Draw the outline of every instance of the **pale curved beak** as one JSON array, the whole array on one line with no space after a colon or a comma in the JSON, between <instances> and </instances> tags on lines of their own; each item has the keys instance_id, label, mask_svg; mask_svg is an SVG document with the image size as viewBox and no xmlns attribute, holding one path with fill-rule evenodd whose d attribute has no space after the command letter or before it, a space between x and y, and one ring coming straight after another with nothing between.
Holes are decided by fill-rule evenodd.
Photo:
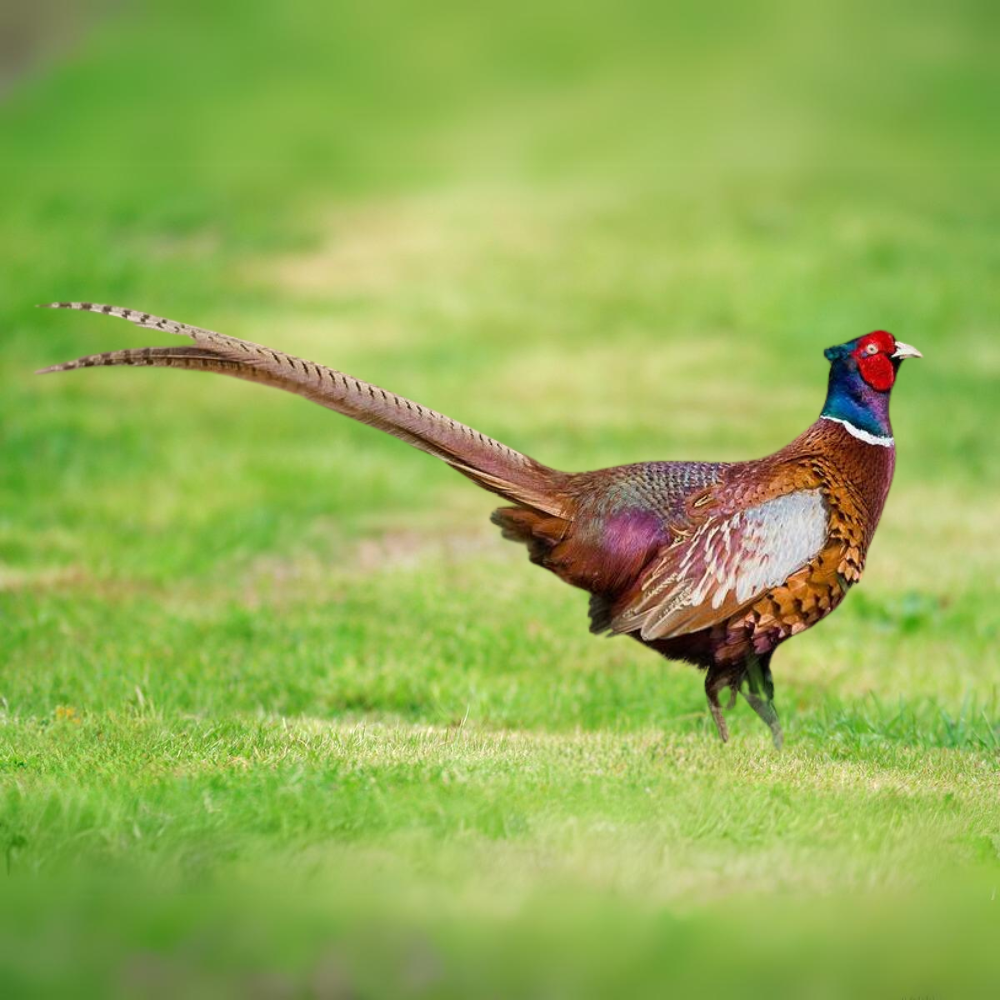
<instances>
[{"instance_id":1,"label":"pale curved beak","mask_svg":"<svg viewBox=\"0 0 1000 1000\"><path fill-rule=\"evenodd\" d=\"M898 359L913 358L922 358L923 356L919 350L912 346L896 340L896 349L891 357Z\"/></svg>"}]
</instances>

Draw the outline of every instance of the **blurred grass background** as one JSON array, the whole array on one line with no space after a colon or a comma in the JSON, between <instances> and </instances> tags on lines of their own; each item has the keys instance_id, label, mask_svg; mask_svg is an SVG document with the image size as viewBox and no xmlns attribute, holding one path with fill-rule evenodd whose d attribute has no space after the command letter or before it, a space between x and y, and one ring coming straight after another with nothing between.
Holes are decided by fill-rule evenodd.
<instances>
[{"instance_id":1,"label":"blurred grass background","mask_svg":"<svg viewBox=\"0 0 1000 1000\"><path fill-rule=\"evenodd\" d=\"M993 3L533 4L175 3L5 6L0 81L0 854L0 987L5 995L466 996L536 995L995 996L1000 873L998 579L1000 224L1000 18ZM923 349L926 361L907 366L893 400L899 471L863 583L833 619L782 649L774 669L789 747L777 756L750 712L732 714L733 744L717 746L694 671L586 633L585 598L536 570L486 523L493 501L424 455L305 403L227 381L141 370L34 379L33 369L92 351L147 342L140 331L97 317L35 313L32 304L57 299L110 301L194 322L320 360L424 402L558 467L581 469L652 458L738 459L772 452L816 417L826 385L822 348L881 326Z\"/></svg>"}]
</instances>

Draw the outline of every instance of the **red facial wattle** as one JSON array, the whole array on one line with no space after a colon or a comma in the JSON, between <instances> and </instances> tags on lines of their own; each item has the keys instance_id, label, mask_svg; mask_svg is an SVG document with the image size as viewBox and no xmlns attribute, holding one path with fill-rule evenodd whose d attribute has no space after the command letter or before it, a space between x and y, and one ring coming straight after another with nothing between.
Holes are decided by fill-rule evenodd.
<instances>
[{"instance_id":1,"label":"red facial wattle","mask_svg":"<svg viewBox=\"0 0 1000 1000\"><path fill-rule=\"evenodd\" d=\"M895 378L896 370L891 358L896 346L895 338L887 331L876 331L861 338L852 354L857 362L859 372L866 383L876 391L887 392L892 388Z\"/></svg>"}]
</instances>

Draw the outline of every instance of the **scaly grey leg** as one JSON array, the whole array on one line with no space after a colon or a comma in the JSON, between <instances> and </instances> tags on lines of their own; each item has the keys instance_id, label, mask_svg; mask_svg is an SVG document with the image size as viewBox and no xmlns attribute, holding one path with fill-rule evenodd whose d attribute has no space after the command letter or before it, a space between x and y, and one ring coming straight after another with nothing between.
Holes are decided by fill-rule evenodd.
<instances>
[{"instance_id":1,"label":"scaly grey leg","mask_svg":"<svg viewBox=\"0 0 1000 1000\"><path fill-rule=\"evenodd\" d=\"M781 749L783 742L783 735L777 713L773 703L774 687L769 665L771 653L761 657L753 656L748 659L745 679L745 686L741 685L740 692L754 710L770 729L775 747Z\"/></svg>"}]
</instances>

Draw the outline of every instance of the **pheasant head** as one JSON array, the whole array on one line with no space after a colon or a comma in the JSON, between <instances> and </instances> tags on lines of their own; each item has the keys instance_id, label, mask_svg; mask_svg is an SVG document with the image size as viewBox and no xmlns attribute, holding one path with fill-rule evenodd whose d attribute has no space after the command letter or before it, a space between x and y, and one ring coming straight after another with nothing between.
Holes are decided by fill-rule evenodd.
<instances>
[{"instance_id":1,"label":"pheasant head","mask_svg":"<svg viewBox=\"0 0 1000 1000\"><path fill-rule=\"evenodd\" d=\"M824 351L831 364L828 393L821 416L844 424L855 436L891 443L892 433L889 417L889 397L902 361L907 358L923 357L917 349L896 339L891 333L880 330Z\"/></svg>"}]
</instances>

